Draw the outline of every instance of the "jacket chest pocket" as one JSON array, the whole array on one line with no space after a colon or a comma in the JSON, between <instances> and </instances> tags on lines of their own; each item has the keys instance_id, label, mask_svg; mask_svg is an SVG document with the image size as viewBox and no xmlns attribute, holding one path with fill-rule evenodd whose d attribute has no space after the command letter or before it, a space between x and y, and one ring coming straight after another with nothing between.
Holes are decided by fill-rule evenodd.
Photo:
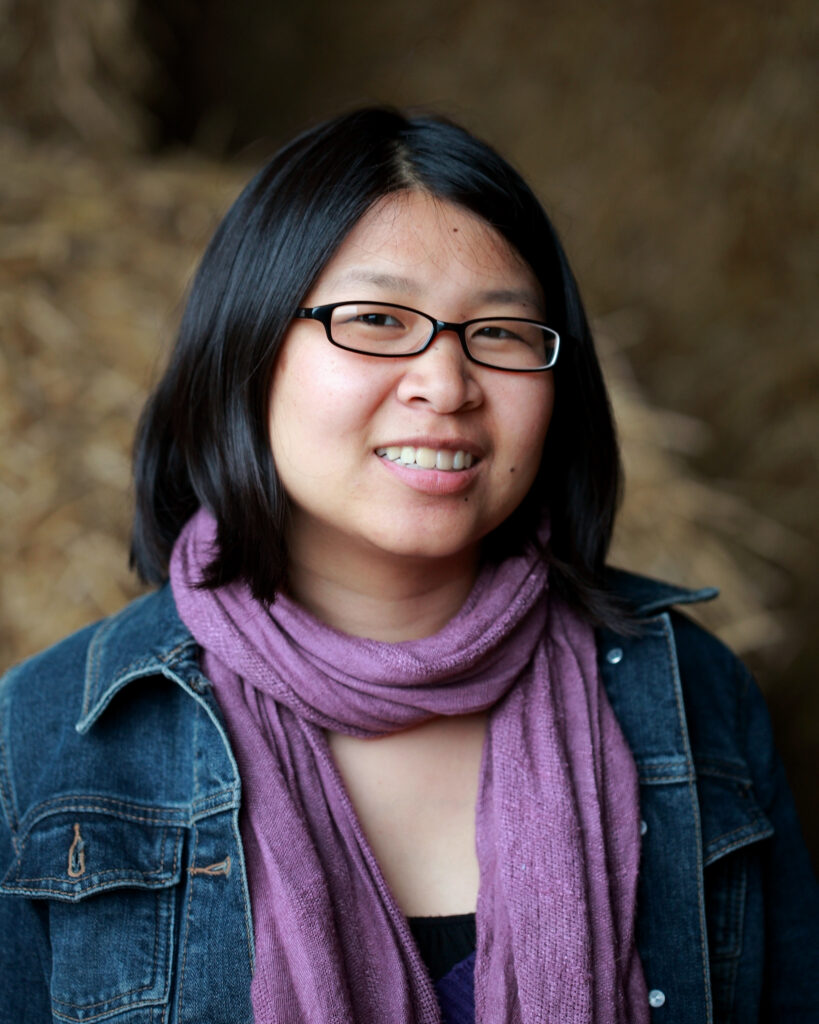
<instances>
[{"instance_id":1,"label":"jacket chest pocket","mask_svg":"<svg viewBox=\"0 0 819 1024\"><path fill-rule=\"evenodd\" d=\"M167 1019L160 1007L167 1006L171 985L176 889L181 876L183 827L152 818L149 812L103 812L90 805L69 811L61 810L39 819L20 841L18 856L0 886L0 892L45 901L52 958L50 988L54 1018L75 1024L115 1018L117 1024L144 1024Z\"/></svg>"}]
</instances>

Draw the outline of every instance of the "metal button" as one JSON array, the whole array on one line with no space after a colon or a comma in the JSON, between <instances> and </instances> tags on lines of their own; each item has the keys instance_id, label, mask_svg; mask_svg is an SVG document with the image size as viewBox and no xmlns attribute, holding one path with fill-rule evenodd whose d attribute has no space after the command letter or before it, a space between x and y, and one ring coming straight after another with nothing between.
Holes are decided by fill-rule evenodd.
<instances>
[{"instance_id":1,"label":"metal button","mask_svg":"<svg viewBox=\"0 0 819 1024\"><path fill-rule=\"evenodd\" d=\"M645 836L648 830L647 822L643 818L640 821L640 835Z\"/></svg>"},{"instance_id":2,"label":"metal button","mask_svg":"<svg viewBox=\"0 0 819 1024\"><path fill-rule=\"evenodd\" d=\"M623 649L616 647L609 650L606 655L606 659L610 664L615 665L621 661L623 657Z\"/></svg>"},{"instance_id":3,"label":"metal button","mask_svg":"<svg viewBox=\"0 0 819 1024\"><path fill-rule=\"evenodd\" d=\"M664 992L658 989L650 990L648 997L649 1003L652 1008L657 1008L661 1007L665 1004L666 998Z\"/></svg>"}]
</instances>

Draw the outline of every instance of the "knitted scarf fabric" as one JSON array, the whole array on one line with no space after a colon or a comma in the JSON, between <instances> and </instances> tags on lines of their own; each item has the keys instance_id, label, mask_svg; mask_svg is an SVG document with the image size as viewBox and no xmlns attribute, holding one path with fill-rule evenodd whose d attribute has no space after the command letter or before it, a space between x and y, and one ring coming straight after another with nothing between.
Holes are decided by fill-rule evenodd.
<instances>
[{"instance_id":1,"label":"knitted scarf fabric","mask_svg":"<svg viewBox=\"0 0 819 1024\"><path fill-rule=\"evenodd\" d=\"M379 869L329 751L325 729L367 738L384 735L440 715L460 715L490 709L476 810L477 851L480 869L475 976L476 1021L485 1024L644 1024L649 1006L633 933L639 849L638 787L633 759L599 681L593 632L548 591L546 568L534 552L483 569L461 611L437 635L391 644L349 636L324 625L282 594L269 609L256 602L242 583L207 591L196 586L214 552L215 522L201 509L184 528L172 553L171 582L180 615L204 651L203 668L212 680L231 733L243 786L242 832L247 860L256 945L256 967L251 995L257 1024L441 1024L436 996L407 924Z\"/></svg>"}]
</instances>

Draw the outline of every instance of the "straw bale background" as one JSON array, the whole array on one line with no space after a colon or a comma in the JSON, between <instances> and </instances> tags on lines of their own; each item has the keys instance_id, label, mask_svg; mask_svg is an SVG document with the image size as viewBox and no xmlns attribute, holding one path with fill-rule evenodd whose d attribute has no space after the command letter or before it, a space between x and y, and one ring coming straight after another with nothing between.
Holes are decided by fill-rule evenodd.
<instances>
[{"instance_id":1,"label":"straw bale background","mask_svg":"<svg viewBox=\"0 0 819 1024\"><path fill-rule=\"evenodd\" d=\"M0 547L0 640L3 662L17 659L121 605L139 590L127 567L126 547L130 513L130 447L135 423L174 322L188 277L217 219L240 184L238 176L206 162L177 160L164 163L93 159L68 149L17 143L0 139L3 181L0 197L0 309L3 343L0 365L0 500L4 522Z\"/></svg>"},{"instance_id":2,"label":"straw bale background","mask_svg":"<svg viewBox=\"0 0 819 1024\"><path fill-rule=\"evenodd\" d=\"M621 429L628 487L613 560L691 585L716 583L724 596L701 612L708 624L752 661L768 694L813 849L819 854L819 825L813 795L819 728L817 600L817 440L819 424L815 278L815 143L810 128L816 93L817 6L798 0L772 5L737 0L587 5L422 0L396 9L361 0L334 6L317 1L286 13L259 0L191 5L185 0L0 0L0 338L0 664L8 664L118 606L139 590L124 564L129 515L129 446L136 417L172 339L186 283L214 225L261 156L292 131L325 114L368 99L427 104L451 113L497 144L532 179L564 236L595 323Z\"/></svg>"},{"instance_id":3,"label":"straw bale background","mask_svg":"<svg viewBox=\"0 0 819 1024\"><path fill-rule=\"evenodd\" d=\"M3 529L1 553L5 562L0 591L4 653L14 660L118 606L139 591L122 557L130 513L130 446L134 425L151 382L155 379L181 307L181 297L206 239L248 172L201 159L101 160L48 144L24 144L0 140L5 182L0 196L3 356L0 366ZM724 550L718 531L742 523L767 535L775 550L787 550L793 539L742 504L715 490L685 466L682 455L702 429L696 421L649 406L608 323L601 321L598 332L614 395L628 469L629 494L619 531L615 559L693 584L719 575L726 599L704 610L705 619L740 648L756 647L759 636L748 642L751 624L768 643L778 640L783 627L766 607L766 594Z\"/></svg>"}]
</instances>

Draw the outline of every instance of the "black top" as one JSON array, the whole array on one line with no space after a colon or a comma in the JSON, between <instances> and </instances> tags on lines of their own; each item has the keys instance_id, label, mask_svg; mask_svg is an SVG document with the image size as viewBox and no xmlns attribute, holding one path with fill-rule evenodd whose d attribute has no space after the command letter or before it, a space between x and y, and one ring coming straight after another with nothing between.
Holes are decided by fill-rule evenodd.
<instances>
[{"instance_id":1,"label":"black top","mask_svg":"<svg viewBox=\"0 0 819 1024\"><path fill-rule=\"evenodd\" d=\"M432 917L410 917L408 922L418 948L433 981L441 979L457 964L474 952L476 945L476 926L474 913Z\"/></svg>"}]
</instances>

